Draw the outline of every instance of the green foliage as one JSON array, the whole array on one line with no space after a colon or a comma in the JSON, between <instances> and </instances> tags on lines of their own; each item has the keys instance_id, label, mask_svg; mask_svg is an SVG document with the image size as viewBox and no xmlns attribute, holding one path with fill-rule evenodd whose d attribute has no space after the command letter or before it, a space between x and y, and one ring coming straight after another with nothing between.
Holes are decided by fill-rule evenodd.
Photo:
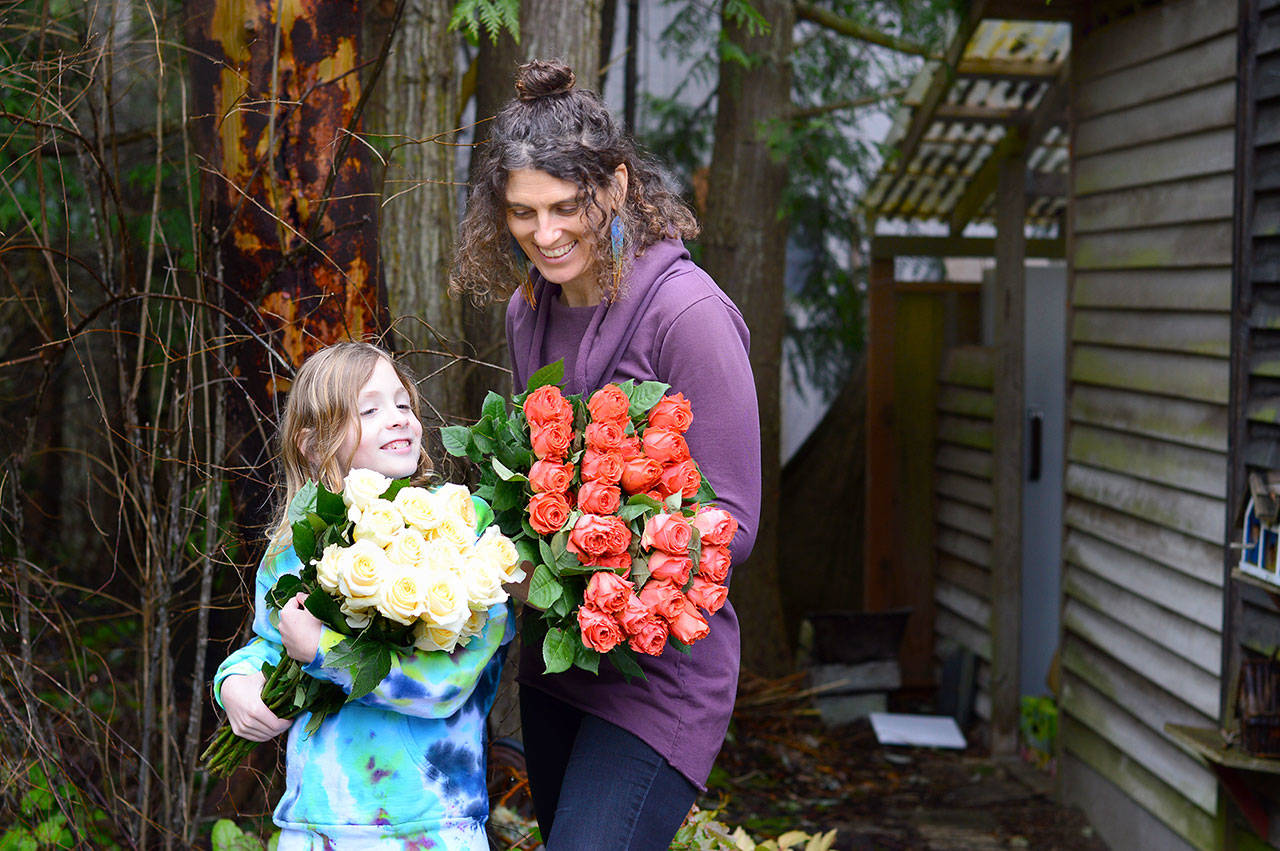
<instances>
[{"instance_id":1,"label":"green foliage","mask_svg":"<svg viewBox=\"0 0 1280 851\"><path fill-rule=\"evenodd\" d=\"M265 844L258 836L243 829L232 820L223 818L216 821L213 826L210 838L212 851L264 851L275 851L280 835L278 830L272 830L270 837Z\"/></svg>"},{"instance_id":2,"label":"green foliage","mask_svg":"<svg viewBox=\"0 0 1280 851\"><path fill-rule=\"evenodd\" d=\"M79 789L57 775L50 777L41 764L33 763L26 773L23 791L19 799L16 814L12 816L4 832L0 834L0 851L42 851L46 849L68 849L88 847L110 851L121 848L112 837L109 818L102 809L89 803Z\"/></svg>"},{"instance_id":3,"label":"green foliage","mask_svg":"<svg viewBox=\"0 0 1280 851\"><path fill-rule=\"evenodd\" d=\"M453 10L448 29L452 31L461 30L473 45L479 42L481 28L495 44L499 36L504 29L509 32L516 43L520 43L519 14L519 0L458 0Z\"/></svg>"}]
</instances>

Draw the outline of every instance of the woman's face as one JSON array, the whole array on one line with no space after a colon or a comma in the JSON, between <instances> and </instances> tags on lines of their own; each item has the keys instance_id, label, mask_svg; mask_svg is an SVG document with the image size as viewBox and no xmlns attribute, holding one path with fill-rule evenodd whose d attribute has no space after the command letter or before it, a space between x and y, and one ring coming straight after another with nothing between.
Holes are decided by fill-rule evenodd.
<instances>
[{"instance_id":1,"label":"woman's face","mask_svg":"<svg viewBox=\"0 0 1280 851\"><path fill-rule=\"evenodd\" d=\"M588 207L578 201L578 186L535 169L513 169L508 174L506 197L507 225L512 235L546 280L560 285L571 298L576 295L592 303L598 300L598 259L595 230ZM621 197L625 195L626 167L619 166L614 178L620 181Z\"/></svg>"}]
</instances>

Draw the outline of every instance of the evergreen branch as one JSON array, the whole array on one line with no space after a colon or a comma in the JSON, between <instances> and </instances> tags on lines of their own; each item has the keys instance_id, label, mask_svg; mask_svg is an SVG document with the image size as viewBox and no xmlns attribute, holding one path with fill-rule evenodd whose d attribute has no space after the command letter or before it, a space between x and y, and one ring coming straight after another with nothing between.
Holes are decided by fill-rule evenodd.
<instances>
[{"instance_id":1,"label":"evergreen branch","mask_svg":"<svg viewBox=\"0 0 1280 851\"><path fill-rule=\"evenodd\" d=\"M797 18L817 24L840 34L899 52L931 59L941 60L945 58L924 46L887 34L848 18L801 0L796 0L794 5Z\"/></svg>"}]
</instances>

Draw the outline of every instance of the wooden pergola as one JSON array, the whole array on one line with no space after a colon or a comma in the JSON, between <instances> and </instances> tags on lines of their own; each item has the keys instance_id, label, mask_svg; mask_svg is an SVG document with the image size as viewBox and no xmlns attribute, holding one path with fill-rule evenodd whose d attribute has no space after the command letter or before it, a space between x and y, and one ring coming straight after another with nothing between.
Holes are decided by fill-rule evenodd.
<instances>
[{"instance_id":1,"label":"wooden pergola","mask_svg":"<svg viewBox=\"0 0 1280 851\"><path fill-rule=\"evenodd\" d=\"M895 306L900 294L920 286L895 280L897 257L982 257L995 259L995 348L992 494L991 613L991 719L993 752L1015 752L1019 717L1019 654L1023 436L1023 359L1025 260L1029 257L1064 258L1069 160L1067 121L1071 20L1078 2L974 2L941 61L929 61L905 96L888 141L894 151L869 189L865 203L872 235L868 299L867 480L864 599L868 611L910 606L925 617L914 618L901 652L906 683L931 679L933 644L933 576L933 542L912 534L900 492L899 458L911 447L899 446L903 412L895 404Z\"/></svg>"}]
</instances>

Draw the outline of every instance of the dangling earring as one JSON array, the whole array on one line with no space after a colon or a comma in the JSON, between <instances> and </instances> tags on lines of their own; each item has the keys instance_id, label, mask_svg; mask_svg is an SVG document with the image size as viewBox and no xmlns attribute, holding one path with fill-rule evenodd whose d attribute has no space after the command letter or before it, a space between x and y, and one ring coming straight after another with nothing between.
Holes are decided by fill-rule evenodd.
<instances>
[{"instance_id":1,"label":"dangling earring","mask_svg":"<svg viewBox=\"0 0 1280 851\"><path fill-rule=\"evenodd\" d=\"M613 266L613 295L616 296L620 286L622 274L624 239L624 227L621 218L615 214L612 219L610 229Z\"/></svg>"},{"instance_id":2,"label":"dangling earring","mask_svg":"<svg viewBox=\"0 0 1280 851\"><path fill-rule=\"evenodd\" d=\"M510 240L510 247L513 263L522 280L520 287L522 296L531 308L536 308L536 301L533 290L533 285L529 259L513 236Z\"/></svg>"}]
</instances>

